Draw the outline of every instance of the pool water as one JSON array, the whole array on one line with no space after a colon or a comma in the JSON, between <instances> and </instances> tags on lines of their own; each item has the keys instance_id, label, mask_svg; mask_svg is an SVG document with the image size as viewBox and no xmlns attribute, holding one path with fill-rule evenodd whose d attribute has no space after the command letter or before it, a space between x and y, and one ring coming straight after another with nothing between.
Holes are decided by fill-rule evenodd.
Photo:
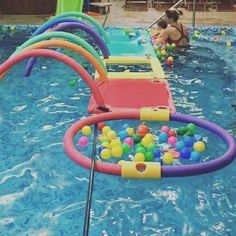
<instances>
[{"instance_id":1,"label":"pool water","mask_svg":"<svg viewBox=\"0 0 236 236\"><path fill-rule=\"evenodd\" d=\"M77 120L87 115L87 108L90 92L83 81L68 67L55 60L40 58L30 78L23 78L24 63L17 64L0 83L0 155L1 159L0 172L0 235L8 236L17 235L82 235L88 184L89 180L89 171L77 165L68 158L63 149L63 137L67 128ZM158 180L126 180L119 177L96 173L95 177L90 228L90 235L117 235L122 236L133 235L138 236L161 235L194 235L209 236L222 235L232 236L236 234L236 162L221 170L206 175L182 178L169 178ZM164 70L168 78L175 103L178 112L206 119L222 126L236 137L236 112L231 105L236 101L236 47L226 47L224 43L207 40L200 40L191 39L191 48L179 50L174 54L174 67L164 66ZM14 50L18 46L30 36L30 28L17 28L14 32L0 34L0 61L3 62ZM212 137L209 147L213 157L217 157L225 147L220 141ZM214 35L221 30L215 27L198 30ZM67 52L86 66L91 74L95 71L77 55ZM235 29L231 28L228 37L235 35ZM70 86L70 80L76 80L76 86ZM88 148L87 153L92 151ZM132 125L132 121L127 122Z\"/></svg>"}]
</instances>

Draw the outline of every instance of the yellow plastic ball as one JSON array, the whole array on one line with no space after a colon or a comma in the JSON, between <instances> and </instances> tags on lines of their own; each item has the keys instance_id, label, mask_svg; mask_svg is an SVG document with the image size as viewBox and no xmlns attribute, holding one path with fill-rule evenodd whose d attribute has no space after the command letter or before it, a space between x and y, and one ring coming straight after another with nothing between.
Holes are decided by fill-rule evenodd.
<instances>
[{"instance_id":1,"label":"yellow plastic ball","mask_svg":"<svg viewBox=\"0 0 236 236\"><path fill-rule=\"evenodd\" d=\"M168 152L164 154L163 157L163 162L166 164L171 164L174 160L174 155Z\"/></svg>"},{"instance_id":2,"label":"yellow plastic ball","mask_svg":"<svg viewBox=\"0 0 236 236\"><path fill-rule=\"evenodd\" d=\"M222 29L221 34L225 36L227 33L223 30Z\"/></svg>"},{"instance_id":3,"label":"yellow plastic ball","mask_svg":"<svg viewBox=\"0 0 236 236\"><path fill-rule=\"evenodd\" d=\"M232 44L229 40L226 44L227 47L231 47L232 45Z\"/></svg>"},{"instance_id":4,"label":"yellow plastic ball","mask_svg":"<svg viewBox=\"0 0 236 236\"><path fill-rule=\"evenodd\" d=\"M102 144L101 145L109 149L110 147L110 143L108 142L102 142Z\"/></svg>"},{"instance_id":5,"label":"yellow plastic ball","mask_svg":"<svg viewBox=\"0 0 236 236\"><path fill-rule=\"evenodd\" d=\"M122 144L120 140L118 139L114 139L112 140L111 141L110 146L112 147L117 146L121 146Z\"/></svg>"},{"instance_id":6,"label":"yellow plastic ball","mask_svg":"<svg viewBox=\"0 0 236 236\"><path fill-rule=\"evenodd\" d=\"M143 153L139 153L135 154L133 161L136 162L144 162L145 161L145 157Z\"/></svg>"},{"instance_id":7,"label":"yellow plastic ball","mask_svg":"<svg viewBox=\"0 0 236 236\"><path fill-rule=\"evenodd\" d=\"M116 136L116 132L112 130L111 130L107 132L107 137L111 140L115 138Z\"/></svg>"},{"instance_id":8,"label":"yellow plastic ball","mask_svg":"<svg viewBox=\"0 0 236 236\"><path fill-rule=\"evenodd\" d=\"M194 33L195 35L199 35L199 31L195 30Z\"/></svg>"},{"instance_id":9,"label":"yellow plastic ball","mask_svg":"<svg viewBox=\"0 0 236 236\"><path fill-rule=\"evenodd\" d=\"M149 138L144 137L141 141L141 144L145 147L147 147L151 142L152 144L152 140Z\"/></svg>"},{"instance_id":10,"label":"yellow plastic ball","mask_svg":"<svg viewBox=\"0 0 236 236\"><path fill-rule=\"evenodd\" d=\"M119 158L122 156L123 152L123 150L121 146L116 146L112 147L111 151L111 155L114 157Z\"/></svg>"},{"instance_id":11,"label":"yellow plastic ball","mask_svg":"<svg viewBox=\"0 0 236 236\"><path fill-rule=\"evenodd\" d=\"M11 27L10 25L10 30L13 31L17 28L13 25Z\"/></svg>"},{"instance_id":12,"label":"yellow plastic ball","mask_svg":"<svg viewBox=\"0 0 236 236\"><path fill-rule=\"evenodd\" d=\"M90 133L92 132L90 127L89 126L84 126L82 129L83 136L84 135L88 136L92 134Z\"/></svg>"},{"instance_id":13,"label":"yellow plastic ball","mask_svg":"<svg viewBox=\"0 0 236 236\"><path fill-rule=\"evenodd\" d=\"M100 154L100 156L102 159L106 159L107 160L111 158L111 153L109 149L106 148L102 150Z\"/></svg>"},{"instance_id":14,"label":"yellow plastic ball","mask_svg":"<svg viewBox=\"0 0 236 236\"><path fill-rule=\"evenodd\" d=\"M134 129L129 127L126 129L126 131L130 137L131 136L134 134Z\"/></svg>"},{"instance_id":15,"label":"yellow plastic ball","mask_svg":"<svg viewBox=\"0 0 236 236\"><path fill-rule=\"evenodd\" d=\"M167 60L172 61L174 60L173 57L171 57L171 56L167 58Z\"/></svg>"},{"instance_id":16,"label":"yellow plastic ball","mask_svg":"<svg viewBox=\"0 0 236 236\"><path fill-rule=\"evenodd\" d=\"M150 143L154 141L154 137L151 133L148 133L143 137L146 138L150 141Z\"/></svg>"},{"instance_id":17,"label":"yellow plastic ball","mask_svg":"<svg viewBox=\"0 0 236 236\"><path fill-rule=\"evenodd\" d=\"M194 143L193 147L195 151L201 152L205 151L205 143L201 141L198 141Z\"/></svg>"},{"instance_id":18,"label":"yellow plastic ball","mask_svg":"<svg viewBox=\"0 0 236 236\"><path fill-rule=\"evenodd\" d=\"M111 127L107 126L104 126L102 129L102 132L105 136L108 132L109 131L111 130Z\"/></svg>"},{"instance_id":19,"label":"yellow plastic ball","mask_svg":"<svg viewBox=\"0 0 236 236\"><path fill-rule=\"evenodd\" d=\"M166 50L161 50L161 52L160 52L162 56L165 56L167 54Z\"/></svg>"}]
</instances>

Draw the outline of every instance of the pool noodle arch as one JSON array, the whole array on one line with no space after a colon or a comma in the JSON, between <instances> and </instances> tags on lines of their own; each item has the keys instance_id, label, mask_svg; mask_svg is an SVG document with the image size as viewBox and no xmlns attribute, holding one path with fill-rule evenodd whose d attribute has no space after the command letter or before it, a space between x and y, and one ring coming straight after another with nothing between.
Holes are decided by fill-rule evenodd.
<instances>
[{"instance_id":1,"label":"pool noodle arch","mask_svg":"<svg viewBox=\"0 0 236 236\"><path fill-rule=\"evenodd\" d=\"M0 65L0 74L2 74L8 71L12 66L21 61L28 58L37 56L41 56L53 58L62 62L69 66L76 72L80 75L90 89L95 98L100 106L105 106L102 95L101 94L95 82L86 70L78 63L73 59L61 53L46 49L33 49L31 50L25 50L10 58ZM1 77L0 80L2 79Z\"/></svg>"},{"instance_id":2,"label":"pool noodle arch","mask_svg":"<svg viewBox=\"0 0 236 236\"><path fill-rule=\"evenodd\" d=\"M29 40L24 43L16 49L16 50L12 55L12 56L17 54L20 51L26 47L38 42L42 40L44 40L54 38L60 38L65 39L71 42L81 46L84 48L96 58L101 65L105 69L104 63L103 62L98 54L92 46L90 45L84 40L79 37L69 33L63 32L48 32L43 34L42 34L29 39Z\"/></svg>"},{"instance_id":3,"label":"pool noodle arch","mask_svg":"<svg viewBox=\"0 0 236 236\"><path fill-rule=\"evenodd\" d=\"M110 54L108 49L105 43L97 32L93 30L93 28L88 25L84 24L80 22L74 21L76 22L64 23L60 24L53 28L53 31L60 31L64 29L71 28L78 28L83 30L89 34L91 36L92 36L95 41L100 48L102 52L105 59L107 59L108 58ZM31 72L36 61L36 58L30 58L27 63L24 74L26 76L30 76Z\"/></svg>"},{"instance_id":4,"label":"pool noodle arch","mask_svg":"<svg viewBox=\"0 0 236 236\"><path fill-rule=\"evenodd\" d=\"M175 177L196 175L208 173L219 169L224 167L229 164L235 159L236 155L236 144L234 139L229 133L219 126L215 124L208 121L182 114L174 113L170 115L170 120L188 123L190 122L195 124L214 133L220 137L228 146L228 150L222 155L216 159L203 163L187 165L183 166L162 166L161 169L163 177ZM65 151L70 158L77 163L84 167L89 169L91 166L91 159L78 152L73 143L73 139L77 132L82 129L83 126L101 122L109 120L132 119L140 119L140 113L137 111L126 111L122 112L116 112L104 113L89 117L79 121L73 124L66 132L64 138L64 147ZM117 164L111 163L105 163L100 161L96 161L95 170L99 172L116 175L121 175L121 166Z\"/></svg>"},{"instance_id":5,"label":"pool noodle arch","mask_svg":"<svg viewBox=\"0 0 236 236\"><path fill-rule=\"evenodd\" d=\"M63 18L66 17L77 17L83 19L84 19L90 23L95 26L95 27L99 32L107 43L109 42L109 39L107 33L100 24L91 17L85 14L78 12L66 12L59 15L53 17L46 22L39 28L34 32L33 36L37 35L39 31L40 32L41 32L41 28L47 27L47 25L52 25L56 24L55 21L57 19Z\"/></svg>"},{"instance_id":6,"label":"pool noodle arch","mask_svg":"<svg viewBox=\"0 0 236 236\"><path fill-rule=\"evenodd\" d=\"M106 81L107 79L106 71L104 69L93 56L93 55L83 48L73 43L66 41L54 39L50 40L47 40L36 43L29 46L22 50L37 49L41 49L47 47L56 47L67 48L72 50L75 52L76 52L81 55L91 63L97 71L100 76L99 79L102 81Z\"/></svg>"}]
</instances>

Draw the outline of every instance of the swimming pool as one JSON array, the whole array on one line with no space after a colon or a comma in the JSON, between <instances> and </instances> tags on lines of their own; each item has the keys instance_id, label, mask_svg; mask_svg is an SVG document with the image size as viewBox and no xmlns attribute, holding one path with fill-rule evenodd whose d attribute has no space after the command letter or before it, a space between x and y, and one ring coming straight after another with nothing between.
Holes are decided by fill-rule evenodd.
<instances>
[{"instance_id":1,"label":"swimming pool","mask_svg":"<svg viewBox=\"0 0 236 236\"><path fill-rule=\"evenodd\" d=\"M23 78L23 63L16 65L1 83L0 90L0 118L1 122L0 131L0 155L1 159L0 174L0 231L2 235L82 235L88 183L89 171L73 163L64 152L62 142L65 131L69 126L80 118L86 115L90 93L84 82L72 71L62 63L41 57L30 78ZM118 177L95 173L95 177L90 235L234 235L236 231L235 221L236 217L236 186L235 161L224 169L213 173L195 177L163 179L159 181L125 180ZM228 130L231 134L236 135L236 124L235 111L231 106L235 101L235 86L236 68L234 64L236 57L236 47L227 48L220 40L216 42L211 40L192 40L190 49L180 50L174 57L174 67L164 66L178 111L212 121ZM13 31L1 34L0 46L1 62L5 60L15 48L26 40L30 35L30 29L26 27L20 27ZM211 28L199 28L199 32L205 32L214 35L222 30L217 27ZM214 155L218 155L225 145L218 142L216 147L211 148ZM235 28L223 29L229 32L229 38L235 36ZM75 86L70 86L71 79L78 81ZM74 55L78 60L82 60L79 56ZM90 74L94 71L89 68Z\"/></svg>"}]
</instances>

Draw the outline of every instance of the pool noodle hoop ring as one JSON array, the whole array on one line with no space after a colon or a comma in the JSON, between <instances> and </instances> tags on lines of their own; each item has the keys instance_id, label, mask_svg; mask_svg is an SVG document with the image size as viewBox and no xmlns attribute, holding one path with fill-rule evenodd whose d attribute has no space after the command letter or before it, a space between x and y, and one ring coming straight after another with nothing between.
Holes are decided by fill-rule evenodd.
<instances>
[{"instance_id":1,"label":"pool noodle hoop ring","mask_svg":"<svg viewBox=\"0 0 236 236\"><path fill-rule=\"evenodd\" d=\"M174 166L161 166L161 177L173 177L190 176L203 174L212 172L222 168L226 166L231 163L234 159L236 155L236 144L234 138L225 130L219 126L211 122L179 113L171 113L170 116L170 120L179 122L188 123L193 123L196 125L214 133L224 141L228 147L227 151L219 157L213 160L207 162L195 164ZM83 126L87 125L91 125L97 123L110 120L131 119L140 119L140 115L139 111L126 111L122 112L116 112L104 113L89 117L81 120L73 124L66 132L64 138L64 147L65 151L70 158L78 164L90 170L91 163L91 159L78 151L74 145L74 136L81 130ZM96 161L95 171L115 175L122 175L122 169L121 165L112 163L105 163L100 161Z\"/></svg>"}]
</instances>

